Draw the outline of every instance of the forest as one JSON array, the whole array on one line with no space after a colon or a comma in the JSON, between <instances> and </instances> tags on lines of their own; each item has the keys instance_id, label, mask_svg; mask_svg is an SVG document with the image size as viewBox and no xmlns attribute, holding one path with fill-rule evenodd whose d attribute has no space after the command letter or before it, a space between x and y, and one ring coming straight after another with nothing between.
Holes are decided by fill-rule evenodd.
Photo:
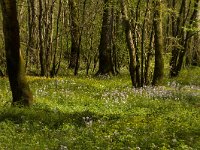
<instances>
[{"instance_id":1,"label":"forest","mask_svg":"<svg viewBox=\"0 0 200 150\"><path fill-rule=\"evenodd\" d=\"M200 149L200 35L200 0L195 0L0 0L0 137L0 149L31 149L86 150L106 149L143 150L149 149L156 150L178 149L183 150Z\"/></svg>"}]
</instances>

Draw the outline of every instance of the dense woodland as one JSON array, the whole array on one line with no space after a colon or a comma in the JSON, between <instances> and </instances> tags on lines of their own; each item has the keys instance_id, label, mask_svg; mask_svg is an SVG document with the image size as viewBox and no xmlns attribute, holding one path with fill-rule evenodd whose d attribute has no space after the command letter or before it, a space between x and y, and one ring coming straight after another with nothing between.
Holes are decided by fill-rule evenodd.
<instances>
[{"instance_id":1,"label":"dense woodland","mask_svg":"<svg viewBox=\"0 0 200 150\"><path fill-rule=\"evenodd\" d=\"M0 68L1 76L8 74L11 84L12 91L18 88L14 82L20 78L24 88L27 82L23 78L24 74L52 77L60 75L66 75L72 69L75 75L84 70L86 74L105 75L118 75L123 67L129 68L131 80L134 87L142 87L149 84L156 85L161 84L165 73L164 69L169 67L169 77L177 77L182 67L194 65L200 66L199 53L199 17L199 0L184 0L180 1L170 0L139 1L113 0L96 1L90 0L82 0L78 1L70 0L66 1L60 0L27 0L20 0L15 3L15 1L1 0L2 15L0 19L3 24L1 31L1 56ZM18 74L20 77L13 77L13 74ZM16 98L19 92L16 92Z\"/></svg>"},{"instance_id":2,"label":"dense woodland","mask_svg":"<svg viewBox=\"0 0 200 150\"><path fill-rule=\"evenodd\" d=\"M0 0L0 107L0 149L57 149L62 150L75 149L79 150L86 149L90 150L103 149L126 149L137 150L144 149L161 150L174 149L183 150L200 149L200 32L200 0Z\"/></svg>"},{"instance_id":3,"label":"dense woodland","mask_svg":"<svg viewBox=\"0 0 200 150\"><path fill-rule=\"evenodd\" d=\"M25 65L27 74L53 77L59 74L66 74L68 69L74 69L75 76L80 71L85 70L86 74L96 73L99 74L105 74L109 73L114 74L120 73L120 69L131 64L133 61L133 66L137 73L138 87L151 81L150 75L153 69L151 65L154 61L154 56L159 55L160 60L163 57L167 58L166 67L171 67L170 76L177 76L182 66L189 65L199 65L198 39L198 14L198 0L184 0L177 1L173 0L143 1L139 0L131 1L104 0L100 1L87 0L73 1L54 0L50 1L30 0L31 1L19 0L17 2L18 18L20 30L20 45L21 49L24 53ZM4 76L6 73L3 30L3 26L1 26L1 72ZM156 52L161 50L161 54ZM2 15L0 19L2 23Z\"/></svg>"}]
</instances>

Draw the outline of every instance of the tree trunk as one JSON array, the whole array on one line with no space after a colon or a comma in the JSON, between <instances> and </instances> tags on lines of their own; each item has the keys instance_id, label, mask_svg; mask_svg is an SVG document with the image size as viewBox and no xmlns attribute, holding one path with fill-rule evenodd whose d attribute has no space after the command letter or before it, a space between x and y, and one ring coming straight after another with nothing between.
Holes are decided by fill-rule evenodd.
<instances>
[{"instance_id":1,"label":"tree trunk","mask_svg":"<svg viewBox=\"0 0 200 150\"><path fill-rule=\"evenodd\" d=\"M184 39L185 35L184 28L183 28L185 24L186 20L185 13L186 1L184 0L182 0L178 16L177 19L175 14L172 15L172 34L173 38L178 38L172 43L175 45L172 49L172 54L170 62L170 77L176 77L178 75L177 66L179 55L180 51L182 51L181 45L182 47L184 44ZM175 9L175 4L176 6L175 0L173 0L172 8Z\"/></svg>"},{"instance_id":2,"label":"tree trunk","mask_svg":"<svg viewBox=\"0 0 200 150\"><path fill-rule=\"evenodd\" d=\"M154 38L154 31L152 28L150 35L150 39L148 47L146 59L145 64L145 73L144 71L145 78L144 76L145 80L145 85L148 85L150 82L150 64L152 57L153 53L152 55L152 50L154 46L153 45L154 40L153 42Z\"/></svg>"},{"instance_id":3,"label":"tree trunk","mask_svg":"<svg viewBox=\"0 0 200 150\"><path fill-rule=\"evenodd\" d=\"M152 84L155 85L160 84L162 81L164 74L164 66L163 49L163 43L162 28L161 11L161 0L154 0L154 9L155 7L154 13L154 17L153 24L155 32L154 36L155 42L155 61L154 72Z\"/></svg>"},{"instance_id":4,"label":"tree trunk","mask_svg":"<svg viewBox=\"0 0 200 150\"><path fill-rule=\"evenodd\" d=\"M187 52L189 43L192 41L190 40L189 40L192 36L193 34L194 36L193 31L189 31L191 30L187 31L186 36L186 38L184 42L185 42L184 47L184 49L180 51L179 58L177 64L177 66L176 71L178 75L182 67L184 57L186 52ZM189 21L189 26L192 27L194 26L194 24L197 20L198 6L199 0L195 0L194 5L194 9Z\"/></svg>"},{"instance_id":5,"label":"tree trunk","mask_svg":"<svg viewBox=\"0 0 200 150\"><path fill-rule=\"evenodd\" d=\"M187 16L189 16L188 12L190 12L191 6L189 7L186 13L186 7L187 5L185 0L182 0L182 1L178 17L176 22L177 25L172 26L173 28L173 37L178 37L178 44L181 46L177 47L174 47L172 50L172 55L170 65L170 76L173 77L177 77L182 67L184 58L186 53L190 47L189 47L191 44L191 37L196 34L195 33L192 28L194 27L196 22L198 10L198 6L199 0L195 0L194 3L193 8L192 6L193 11L190 17ZM185 26L186 28L190 28L189 30L185 30ZM189 22L188 23L188 24L185 23Z\"/></svg>"},{"instance_id":6,"label":"tree trunk","mask_svg":"<svg viewBox=\"0 0 200 150\"><path fill-rule=\"evenodd\" d=\"M43 39L42 36L42 28L43 30L42 22L43 16L42 18L43 14L42 1L42 0L37 1L39 2L39 11L38 20L38 24L39 40L39 46L40 52L39 50L40 64L40 74L41 76L45 76L46 74L45 60L44 55Z\"/></svg>"},{"instance_id":7,"label":"tree trunk","mask_svg":"<svg viewBox=\"0 0 200 150\"><path fill-rule=\"evenodd\" d=\"M83 27L85 19L86 8L86 4L87 0L84 0L83 5L83 10L82 8L83 13L82 14L81 23L82 27L79 26L78 28L79 28L78 44L78 48L76 62L74 72L75 77L77 74L78 76L79 63L80 55L81 47L82 37L83 31L84 25Z\"/></svg>"},{"instance_id":8,"label":"tree trunk","mask_svg":"<svg viewBox=\"0 0 200 150\"><path fill-rule=\"evenodd\" d=\"M69 0L70 15L71 19L71 48L70 61L69 68L71 69L75 69L76 65L76 62L78 58L79 44L79 32L78 15L77 6L76 1L72 0Z\"/></svg>"},{"instance_id":9,"label":"tree trunk","mask_svg":"<svg viewBox=\"0 0 200 150\"><path fill-rule=\"evenodd\" d=\"M129 56L130 60L129 65L129 69L132 82L132 86L135 87L137 87L136 78L136 64L137 66L136 57L136 53L133 41L133 35L132 37L131 27L128 16L126 5L124 0L121 0L121 7L122 13L124 24L125 32L126 36L126 40L129 51Z\"/></svg>"},{"instance_id":10,"label":"tree trunk","mask_svg":"<svg viewBox=\"0 0 200 150\"><path fill-rule=\"evenodd\" d=\"M56 21L56 29L55 40L55 44L53 54L53 58L52 67L50 72L50 76L53 77L56 75L57 75L58 69L59 69L58 64L61 62L57 62L57 54L58 42L59 36L58 38L59 32L59 25L61 14L62 2L63 1L59 0L58 13Z\"/></svg>"},{"instance_id":11,"label":"tree trunk","mask_svg":"<svg viewBox=\"0 0 200 150\"><path fill-rule=\"evenodd\" d=\"M16 1L16 0L2 0L0 1L3 15L3 27L5 42L6 57L8 73L10 85L12 93L13 100L13 104L19 104L27 106L31 105L33 98L28 84L25 77L25 68L21 52L20 51L20 43L19 30L19 26L17 18Z\"/></svg>"},{"instance_id":12,"label":"tree trunk","mask_svg":"<svg viewBox=\"0 0 200 150\"><path fill-rule=\"evenodd\" d=\"M110 22L111 16L111 9L110 4L111 4L110 0L104 0L104 9L103 18L102 27L100 43L99 48L99 69L96 75L103 75L110 74L114 74L114 70L113 65L111 54L111 34L112 34Z\"/></svg>"},{"instance_id":13,"label":"tree trunk","mask_svg":"<svg viewBox=\"0 0 200 150\"><path fill-rule=\"evenodd\" d=\"M142 27L142 33L141 48L141 87L143 87L145 78L144 75L144 66L145 52L146 54L145 49L145 40L146 32L145 34L146 29L145 26L146 28L146 23L147 19L146 19L149 8L149 0L147 0L146 8L143 22Z\"/></svg>"},{"instance_id":14,"label":"tree trunk","mask_svg":"<svg viewBox=\"0 0 200 150\"><path fill-rule=\"evenodd\" d=\"M34 35L36 26L35 21L35 4L34 0L27 0L28 8L28 18L27 22L28 28L28 38L27 43L26 54L26 58L25 69L27 69L29 62L30 64L29 60L30 56L29 51L30 53L31 49L34 45Z\"/></svg>"}]
</instances>

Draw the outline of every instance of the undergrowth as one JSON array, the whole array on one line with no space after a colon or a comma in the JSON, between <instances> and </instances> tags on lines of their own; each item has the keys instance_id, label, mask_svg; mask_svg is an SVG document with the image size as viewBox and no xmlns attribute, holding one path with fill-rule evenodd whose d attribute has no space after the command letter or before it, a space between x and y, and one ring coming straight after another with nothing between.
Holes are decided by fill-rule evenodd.
<instances>
[{"instance_id":1,"label":"undergrowth","mask_svg":"<svg viewBox=\"0 0 200 150\"><path fill-rule=\"evenodd\" d=\"M49 149L72 150L94 150L99 149L103 150L110 149L116 150L121 149L127 150L160 149L180 149L184 150L191 149L200 149L200 78L199 76L200 72L199 68L194 68L192 71L184 70L178 78L170 79L165 79L165 86L153 87L149 86L138 89L131 88L131 83L128 75L120 75L112 78L104 77L95 78L91 77L74 77L56 78L52 79L48 78L29 77L30 86L34 94L34 105L29 108L24 108L10 107L11 99L11 94L7 78L0 79L0 149L33 150Z\"/></svg>"}]
</instances>

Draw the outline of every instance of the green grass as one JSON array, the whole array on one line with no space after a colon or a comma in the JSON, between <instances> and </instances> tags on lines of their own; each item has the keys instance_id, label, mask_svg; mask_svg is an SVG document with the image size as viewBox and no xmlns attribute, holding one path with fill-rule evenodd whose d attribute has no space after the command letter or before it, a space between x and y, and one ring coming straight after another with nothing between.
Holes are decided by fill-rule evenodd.
<instances>
[{"instance_id":1,"label":"green grass","mask_svg":"<svg viewBox=\"0 0 200 150\"><path fill-rule=\"evenodd\" d=\"M116 150L120 149L127 150L160 149L164 150L169 149L187 150L190 149L200 149L200 80L198 75L200 71L199 67L191 70L183 70L180 77L173 79L165 79L166 86L154 87L146 87L142 89L132 89L130 79L127 75L121 75L116 77L110 78L72 77L49 79L43 78L29 77L30 86L34 94L34 105L30 108L24 108L10 107L11 95L7 78L0 79L0 149L29 150L56 149L65 150L63 149L74 150L94 150L99 149L104 150L111 149Z\"/></svg>"}]
</instances>

